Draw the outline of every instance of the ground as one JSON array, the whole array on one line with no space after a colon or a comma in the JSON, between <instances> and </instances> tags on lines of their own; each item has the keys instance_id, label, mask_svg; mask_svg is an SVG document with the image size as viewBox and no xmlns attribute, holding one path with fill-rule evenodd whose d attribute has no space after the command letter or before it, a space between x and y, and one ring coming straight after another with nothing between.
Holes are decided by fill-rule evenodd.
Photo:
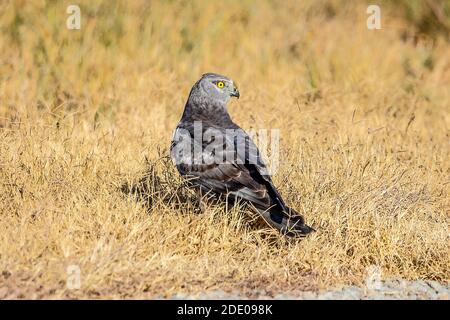
<instances>
[{"instance_id":1,"label":"ground","mask_svg":"<svg viewBox=\"0 0 450 320\"><path fill-rule=\"evenodd\" d=\"M382 30L367 29L367 3L351 4L345 1L286 1L281 3L251 0L218 2L202 1L133 2L81 1L81 30L66 29L66 2L12 1L0 4L0 266L0 298L170 298L176 295L198 297L210 291L242 296L287 297L342 288L363 288L374 269L382 281L415 281L440 284L444 296L426 296L443 299L449 283L450 161L450 47L442 15L436 6L416 9L405 2L380 2ZM274 181L288 204L301 213L317 231L304 239L286 239L268 227L255 224L251 215L241 207L209 206L201 212L194 194L186 189L168 156L172 134L181 114L191 86L205 72L223 73L236 81L242 96L228 107L232 118L245 129L268 134L269 150L261 146L272 169Z\"/></svg>"}]
</instances>

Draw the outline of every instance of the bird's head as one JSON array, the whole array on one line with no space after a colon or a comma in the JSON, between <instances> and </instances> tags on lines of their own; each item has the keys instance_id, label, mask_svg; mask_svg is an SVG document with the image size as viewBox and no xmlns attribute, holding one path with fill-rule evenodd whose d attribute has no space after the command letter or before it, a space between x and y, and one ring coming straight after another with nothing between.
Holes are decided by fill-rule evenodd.
<instances>
[{"instance_id":1,"label":"bird's head","mask_svg":"<svg viewBox=\"0 0 450 320\"><path fill-rule=\"evenodd\" d=\"M219 74L211 73L207 73L202 75L201 79L197 82L193 89L191 93L204 99L211 100L217 102L226 104L230 99L231 97L235 97L239 98L240 94L236 84L229 78Z\"/></svg>"}]
</instances>

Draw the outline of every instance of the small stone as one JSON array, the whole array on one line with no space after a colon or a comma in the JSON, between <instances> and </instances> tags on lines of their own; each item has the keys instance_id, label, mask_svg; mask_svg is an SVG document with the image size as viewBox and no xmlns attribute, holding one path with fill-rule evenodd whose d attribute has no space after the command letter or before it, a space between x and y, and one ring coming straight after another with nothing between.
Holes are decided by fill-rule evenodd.
<instances>
[{"instance_id":1,"label":"small stone","mask_svg":"<svg viewBox=\"0 0 450 320\"><path fill-rule=\"evenodd\" d=\"M351 286L349 287L348 287L343 290L345 294L346 298L352 300L361 299L363 294L363 290L360 288L356 286Z\"/></svg>"}]
</instances>

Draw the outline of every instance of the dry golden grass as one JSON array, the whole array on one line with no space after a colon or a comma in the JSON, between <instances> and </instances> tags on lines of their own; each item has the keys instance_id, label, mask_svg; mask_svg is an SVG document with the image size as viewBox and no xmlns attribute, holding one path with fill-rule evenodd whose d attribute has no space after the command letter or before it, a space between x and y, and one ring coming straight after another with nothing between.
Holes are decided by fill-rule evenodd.
<instances>
[{"instance_id":1,"label":"dry golden grass","mask_svg":"<svg viewBox=\"0 0 450 320\"><path fill-rule=\"evenodd\" d=\"M0 3L0 298L86 298L167 297L178 292L196 294L210 289L237 290L250 294L263 289L270 293L363 283L370 265L380 266L384 277L449 281L450 147L450 46L443 37L414 39L404 35L415 33L397 9L386 3L382 6L382 30L366 30L366 3L351 6L345 1L245 1L147 2L81 2L82 26L79 31L65 29L67 1L8 1ZM286 240L270 229L253 227L239 208L212 207L199 215L194 198L182 188L182 183L167 156L173 130L180 117L191 85L206 71L223 73L238 81L242 99L230 105L231 116L244 128L280 128L281 146L280 166L273 179L288 203L303 214L318 232L302 240ZM71 290L66 287L68 265L79 265L81 272L81 289ZM136 186L140 181L148 187L143 197L123 191L123 185Z\"/></svg>"}]
</instances>

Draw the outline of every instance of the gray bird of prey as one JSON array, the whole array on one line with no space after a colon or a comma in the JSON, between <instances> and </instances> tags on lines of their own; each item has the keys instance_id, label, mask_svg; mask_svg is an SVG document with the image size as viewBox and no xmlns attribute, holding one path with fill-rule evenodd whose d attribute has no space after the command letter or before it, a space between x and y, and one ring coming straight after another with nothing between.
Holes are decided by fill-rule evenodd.
<instances>
[{"instance_id":1,"label":"gray bird of prey","mask_svg":"<svg viewBox=\"0 0 450 320\"><path fill-rule=\"evenodd\" d=\"M171 147L171 156L179 172L183 177L188 178L189 183L203 194L212 194L218 198L233 202L238 200L250 203L259 213L269 225L277 229L283 234L290 236L303 236L315 230L307 226L302 216L286 205L273 183L270 175L257 147L246 132L233 122L227 110L227 104L232 97L239 98L240 94L236 85L232 80L222 75L213 73L206 73L195 83L190 92L182 117L175 130Z\"/></svg>"}]
</instances>

